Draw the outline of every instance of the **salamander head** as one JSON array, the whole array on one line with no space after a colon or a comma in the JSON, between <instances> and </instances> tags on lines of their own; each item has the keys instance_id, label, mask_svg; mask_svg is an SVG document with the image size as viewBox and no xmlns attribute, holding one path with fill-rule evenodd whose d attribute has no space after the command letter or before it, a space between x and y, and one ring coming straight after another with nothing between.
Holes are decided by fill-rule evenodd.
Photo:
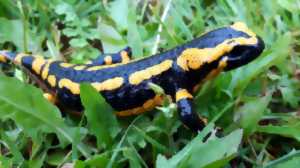
<instances>
[{"instance_id":1,"label":"salamander head","mask_svg":"<svg viewBox=\"0 0 300 168\"><path fill-rule=\"evenodd\" d=\"M260 55L264 48L264 43L261 38L254 33L243 23L238 22L230 26L217 29L209 32L185 45L185 49L183 51L177 59L177 63L184 71L198 70L207 65L213 64L215 66L217 62L217 67L213 67L213 69L218 69L218 71L229 70L239 67L248 63Z\"/></svg>"},{"instance_id":2,"label":"salamander head","mask_svg":"<svg viewBox=\"0 0 300 168\"><path fill-rule=\"evenodd\" d=\"M226 71L242 66L250 62L256 58L261 54L265 47L263 40L259 37L255 35L252 31L247 28L245 24L241 23L236 23L230 27L234 29L239 30L246 33L251 37L247 39L241 38L237 38L231 41L229 41L229 45L231 45L234 47L221 59L226 59L227 64L225 68L223 69Z\"/></svg>"}]
</instances>

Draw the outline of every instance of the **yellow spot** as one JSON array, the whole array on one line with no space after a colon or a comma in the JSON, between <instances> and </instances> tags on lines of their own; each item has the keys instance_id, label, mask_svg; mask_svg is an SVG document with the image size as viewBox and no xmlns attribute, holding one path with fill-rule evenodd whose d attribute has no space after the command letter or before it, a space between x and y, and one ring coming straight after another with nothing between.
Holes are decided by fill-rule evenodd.
<instances>
[{"instance_id":1,"label":"yellow spot","mask_svg":"<svg viewBox=\"0 0 300 168\"><path fill-rule=\"evenodd\" d=\"M157 95L155 97L146 101L142 106L131 109L126 110L117 112L116 115L119 116L128 116L135 115L148 111L153 110L156 106L161 105L163 100L161 96Z\"/></svg>"},{"instance_id":2,"label":"yellow spot","mask_svg":"<svg viewBox=\"0 0 300 168\"><path fill-rule=\"evenodd\" d=\"M97 82L95 82L91 84L97 91L112 90L116 89L122 86L122 85L124 81L125 80L121 77L114 77L116 78L109 79L99 83Z\"/></svg>"},{"instance_id":3,"label":"yellow spot","mask_svg":"<svg viewBox=\"0 0 300 168\"><path fill-rule=\"evenodd\" d=\"M22 60L23 58L28 56L28 54L20 53L19 55L18 53L14 60L14 63L18 65L21 65L22 64Z\"/></svg>"},{"instance_id":4,"label":"yellow spot","mask_svg":"<svg viewBox=\"0 0 300 168\"><path fill-rule=\"evenodd\" d=\"M42 79L44 79L44 81L47 77L49 72L49 68L50 64L54 61L52 60L47 60L43 69L41 73L42 75Z\"/></svg>"},{"instance_id":5,"label":"yellow spot","mask_svg":"<svg viewBox=\"0 0 300 168\"><path fill-rule=\"evenodd\" d=\"M38 58L35 58L32 64L32 69L37 73L35 74L40 74L41 73L41 69L44 64L46 63L45 59L37 57Z\"/></svg>"},{"instance_id":6,"label":"yellow spot","mask_svg":"<svg viewBox=\"0 0 300 168\"><path fill-rule=\"evenodd\" d=\"M185 89L181 89L177 91L176 94L176 101L181 101L179 100L184 99L188 98L192 99L194 97Z\"/></svg>"},{"instance_id":7,"label":"yellow spot","mask_svg":"<svg viewBox=\"0 0 300 168\"><path fill-rule=\"evenodd\" d=\"M59 88L66 88L73 94L79 94L80 92L80 84L77 83L65 78L64 78L60 80L58 84Z\"/></svg>"},{"instance_id":8,"label":"yellow spot","mask_svg":"<svg viewBox=\"0 0 300 168\"><path fill-rule=\"evenodd\" d=\"M189 48L183 51L179 57L177 59L177 64L185 71L189 71L190 69L194 70L199 69L202 65L206 63L210 63L218 59L222 56L226 55L226 53L230 53L233 49L235 46L242 45L253 45L257 44L257 38L255 37L247 38L241 37L237 37L239 38L228 39L224 41L215 47L213 48L205 48L201 49L195 48Z\"/></svg>"},{"instance_id":9,"label":"yellow spot","mask_svg":"<svg viewBox=\"0 0 300 168\"><path fill-rule=\"evenodd\" d=\"M122 62L123 63L128 63L130 61L130 57L128 56L128 52L126 51L121 51L120 56L121 54Z\"/></svg>"},{"instance_id":10,"label":"yellow spot","mask_svg":"<svg viewBox=\"0 0 300 168\"><path fill-rule=\"evenodd\" d=\"M149 67L143 70L135 72L129 76L129 80L130 84L137 85L144 81L145 80L149 79L153 76L154 76L158 75L170 69L172 66L173 61L171 60L166 60L158 64L151 67Z\"/></svg>"},{"instance_id":11,"label":"yellow spot","mask_svg":"<svg viewBox=\"0 0 300 168\"><path fill-rule=\"evenodd\" d=\"M48 93L44 93L43 95L45 99L46 99L50 102L54 104L56 103L56 99L55 96L52 95Z\"/></svg>"},{"instance_id":12,"label":"yellow spot","mask_svg":"<svg viewBox=\"0 0 300 168\"><path fill-rule=\"evenodd\" d=\"M76 70L82 70L86 68L86 66L84 65L78 65L73 68Z\"/></svg>"},{"instance_id":13,"label":"yellow spot","mask_svg":"<svg viewBox=\"0 0 300 168\"><path fill-rule=\"evenodd\" d=\"M55 87L56 85L56 77L53 75L49 75L48 78L48 83L49 83L51 87Z\"/></svg>"},{"instance_id":14,"label":"yellow spot","mask_svg":"<svg viewBox=\"0 0 300 168\"><path fill-rule=\"evenodd\" d=\"M60 66L65 68L69 68L73 66L74 66L74 64L66 63L60 63Z\"/></svg>"},{"instance_id":15,"label":"yellow spot","mask_svg":"<svg viewBox=\"0 0 300 168\"><path fill-rule=\"evenodd\" d=\"M8 61L7 60L5 56L0 54L0 62L4 63Z\"/></svg>"},{"instance_id":16,"label":"yellow spot","mask_svg":"<svg viewBox=\"0 0 300 168\"><path fill-rule=\"evenodd\" d=\"M257 35L249 29L245 23L241 22L237 22L235 23L230 27L238 31L244 32L250 36L254 37Z\"/></svg>"},{"instance_id":17,"label":"yellow spot","mask_svg":"<svg viewBox=\"0 0 300 168\"><path fill-rule=\"evenodd\" d=\"M104 57L104 61L106 65L111 65L112 63L112 57L109 55Z\"/></svg>"},{"instance_id":18,"label":"yellow spot","mask_svg":"<svg viewBox=\"0 0 300 168\"><path fill-rule=\"evenodd\" d=\"M80 84L77 83L65 78L64 78L60 80L58 84L59 88L66 88L73 94L79 94L80 92Z\"/></svg>"}]
</instances>

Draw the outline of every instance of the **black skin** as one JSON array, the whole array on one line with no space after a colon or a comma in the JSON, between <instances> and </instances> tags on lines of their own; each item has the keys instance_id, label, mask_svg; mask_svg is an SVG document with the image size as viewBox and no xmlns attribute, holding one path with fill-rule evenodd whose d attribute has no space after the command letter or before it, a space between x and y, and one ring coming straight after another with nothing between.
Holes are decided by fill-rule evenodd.
<instances>
[{"instance_id":1,"label":"black skin","mask_svg":"<svg viewBox=\"0 0 300 168\"><path fill-rule=\"evenodd\" d=\"M193 88L198 84L213 70L217 68L223 56L220 57L210 63L206 63L196 70L185 71L177 65L176 60L185 49L192 48L213 48L217 45L228 39L238 37L250 38L250 36L244 32L238 31L229 27L225 27L210 32L183 45L178 46L168 51L143 59L114 67L108 67L95 71L79 70L75 70L71 67L67 68L60 66L60 61L53 62L49 67L49 75L54 75L58 81L63 78L67 78L77 83L84 83L101 82L116 77L122 77L125 79L124 83L121 87L111 91L102 91L100 92L107 102L117 111L122 111L142 106L149 99L154 98L155 94L153 90L148 85L150 82L158 85L163 88L166 94L171 95L174 100L177 91L181 89L185 89L189 91L189 93L193 93ZM259 38L258 43L250 46L236 46L232 52L225 54L229 59L227 63L228 65L225 70L233 69L245 65L260 55L264 48L264 42ZM199 117L197 113L193 109L193 98L186 98L178 101L177 102L179 117L182 123L194 131L198 131L202 130L205 124ZM168 59L174 62L170 69L160 74L142 82L137 85L130 84L128 80L129 75L133 73L158 64ZM72 110L81 111L83 110L79 95L74 95L66 88L52 87L46 82L47 87L55 93L60 104ZM24 67L30 69L33 60L25 57L22 61ZM87 65L86 69L95 66L95 61L91 64ZM104 64L103 60L99 59L96 63L98 65ZM118 64L118 59L117 58L112 61ZM39 78L38 74L35 75Z\"/></svg>"}]
</instances>

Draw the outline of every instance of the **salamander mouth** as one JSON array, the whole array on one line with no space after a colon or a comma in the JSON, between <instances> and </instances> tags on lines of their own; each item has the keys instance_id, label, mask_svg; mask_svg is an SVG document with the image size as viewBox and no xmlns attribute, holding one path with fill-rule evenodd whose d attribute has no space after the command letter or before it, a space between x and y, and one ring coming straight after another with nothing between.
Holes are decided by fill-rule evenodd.
<instances>
[{"instance_id":1,"label":"salamander mouth","mask_svg":"<svg viewBox=\"0 0 300 168\"><path fill-rule=\"evenodd\" d=\"M229 54L227 54L228 59L227 62L227 66L225 67L225 71L226 71L237 68L246 64L247 64L256 58L261 54L265 47L263 40L259 37L257 37L258 41L257 44L253 45L242 45L244 46L239 45L234 48Z\"/></svg>"}]
</instances>

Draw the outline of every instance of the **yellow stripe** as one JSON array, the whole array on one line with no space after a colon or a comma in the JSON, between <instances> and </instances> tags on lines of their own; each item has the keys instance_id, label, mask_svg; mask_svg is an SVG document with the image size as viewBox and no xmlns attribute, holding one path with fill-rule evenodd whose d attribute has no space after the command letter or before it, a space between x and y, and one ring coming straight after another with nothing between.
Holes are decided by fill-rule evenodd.
<instances>
[{"instance_id":1,"label":"yellow stripe","mask_svg":"<svg viewBox=\"0 0 300 168\"><path fill-rule=\"evenodd\" d=\"M73 66L75 64L65 63L61 63L58 65L62 66L60 67L69 68Z\"/></svg>"},{"instance_id":2,"label":"yellow stripe","mask_svg":"<svg viewBox=\"0 0 300 168\"><path fill-rule=\"evenodd\" d=\"M86 64L90 64L94 63L90 60L86 62L84 63Z\"/></svg>"},{"instance_id":3,"label":"yellow stripe","mask_svg":"<svg viewBox=\"0 0 300 168\"><path fill-rule=\"evenodd\" d=\"M121 86L122 86L124 79L121 77L114 77L116 78L109 79L99 83L100 82L96 82L90 84L98 91L113 90L118 88ZM78 83L74 82L69 79L63 78L58 83L59 88L65 88L69 90L72 94L80 94L80 83Z\"/></svg>"},{"instance_id":4,"label":"yellow stripe","mask_svg":"<svg viewBox=\"0 0 300 168\"><path fill-rule=\"evenodd\" d=\"M28 54L20 53L18 54L17 55L14 60L14 63L18 65L21 65L22 63L22 59L27 56L28 56Z\"/></svg>"},{"instance_id":5,"label":"yellow stripe","mask_svg":"<svg viewBox=\"0 0 300 168\"><path fill-rule=\"evenodd\" d=\"M58 84L59 88L66 88L73 94L79 94L80 92L80 84L77 83L65 78L61 79L60 79Z\"/></svg>"},{"instance_id":6,"label":"yellow stripe","mask_svg":"<svg viewBox=\"0 0 300 168\"><path fill-rule=\"evenodd\" d=\"M78 65L73 68L76 70L82 70L86 68L86 66L84 65Z\"/></svg>"},{"instance_id":7,"label":"yellow stripe","mask_svg":"<svg viewBox=\"0 0 300 168\"><path fill-rule=\"evenodd\" d=\"M249 29L245 23L241 22L237 22L235 23L230 27L238 31L240 31L244 32L250 36L255 37L256 35L254 32Z\"/></svg>"},{"instance_id":8,"label":"yellow stripe","mask_svg":"<svg viewBox=\"0 0 300 168\"><path fill-rule=\"evenodd\" d=\"M48 79L48 83L49 83L51 87L55 87L56 85L56 77L53 75L49 75Z\"/></svg>"},{"instance_id":9,"label":"yellow stripe","mask_svg":"<svg viewBox=\"0 0 300 168\"><path fill-rule=\"evenodd\" d=\"M91 84L97 91L112 90L116 89L122 86L124 81L125 80L121 77L114 77L116 78L109 79L104 81L100 83L96 82Z\"/></svg>"},{"instance_id":10,"label":"yellow stripe","mask_svg":"<svg viewBox=\"0 0 300 168\"><path fill-rule=\"evenodd\" d=\"M47 77L49 72L49 67L53 61L54 60L47 60L43 69L41 73L42 79L44 79L44 81Z\"/></svg>"},{"instance_id":11,"label":"yellow stripe","mask_svg":"<svg viewBox=\"0 0 300 168\"><path fill-rule=\"evenodd\" d=\"M32 64L32 69L37 73L35 74L40 74L41 72L40 73L42 66L47 62L42 58L34 58L34 60Z\"/></svg>"},{"instance_id":12,"label":"yellow stripe","mask_svg":"<svg viewBox=\"0 0 300 168\"><path fill-rule=\"evenodd\" d=\"M190 98L191 99L194 97L185 89L181 89L177 91L176 94L176 101L180 101L181 99L185 99Z\"/></svg>"},{"instance_id":13,"label":"yellow stripe","mask_svg":"<svg viewBox=\"0 0 300 168\"><path fill-rule=\"evenodd\" d=\"M228 39L223 42L215 47L216 48L206 48L202 49L194 48L189 48L183 51L181 55L177 58L177 63L183 70L188 71L191 69L194 70L199 69L202 65L206 63L210 63L218 59L222 56L231 51L235 46L240 45L253 45L257 44L257 38L254 37L248 38L239 37L239 38Z\"/></svg>"},{"instance_id":14,"label":"yellow stripe","mask_svg":"<svg viewBox=\"0 0 300 168\"><path fill-rule=\"evenodd\" d=\"M158 64L151 67L149 67L143 70L132 73L129 77L129 80L130 84L137 85L144 81L145 80L147 80L154 76L156 76L170 69L172 66L173 61L171 60L166 60Z\"/></svg>"}]
</instances>

